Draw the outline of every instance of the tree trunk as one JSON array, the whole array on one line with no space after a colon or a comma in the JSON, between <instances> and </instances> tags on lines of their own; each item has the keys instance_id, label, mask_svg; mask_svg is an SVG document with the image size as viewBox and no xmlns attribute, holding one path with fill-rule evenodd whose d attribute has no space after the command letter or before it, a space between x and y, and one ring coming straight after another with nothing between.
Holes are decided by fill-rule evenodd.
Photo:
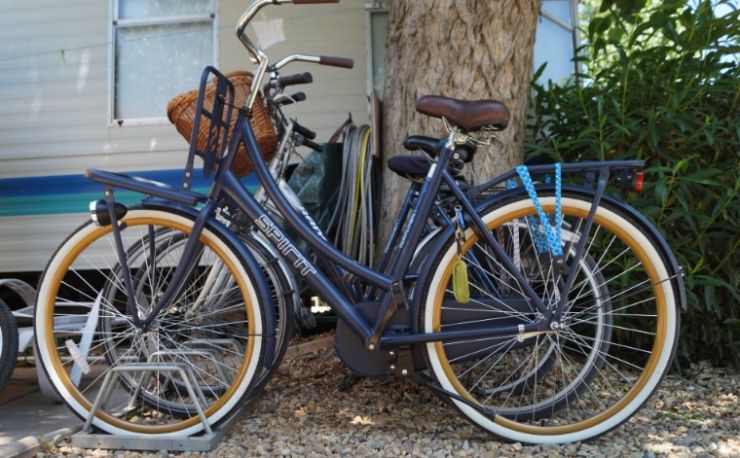
<instances>
[{"instance_id":1,"label":"tree trunk","mask_svg":"<svg viewBox=\"0 0 740 458\"><path fill-rule=\"evenodd\" d=\"M505 103L511 112L509 127L496 135L500 142L480 148L472 164L472 179L476 181L491 177L521 161L535 31L539 10L538 0L390 0L385 69L387 77L383 106L383 152L384 156L383 197L379 231L383 243L387 238L408 187L408 181L399 177L384 166L388 158L403 153L403 139L410 134L421 134L439 137L445 134L442 121L415 113L415 100L424 95L440 95L469 100L492 98Z\"/></svg>"}]
</instances>

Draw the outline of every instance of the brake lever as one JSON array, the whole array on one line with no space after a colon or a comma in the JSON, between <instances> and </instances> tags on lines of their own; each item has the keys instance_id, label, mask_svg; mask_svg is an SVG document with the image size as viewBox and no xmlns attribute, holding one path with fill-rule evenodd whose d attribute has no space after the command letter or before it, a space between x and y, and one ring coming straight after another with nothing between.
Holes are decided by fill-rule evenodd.
<instances>
[{"instance_id":1,"label":"brake lever","mask_svg":"<svg viewBox=\"0 0 740 458\"><path fill-rule=\"evenodd\" d=\"M303 92L298 92L291 95L281 94L278 95L273 98L273 103L280 105L288 105L304 101L306 100L306 94Z\"/></svg>"}]
</instances>

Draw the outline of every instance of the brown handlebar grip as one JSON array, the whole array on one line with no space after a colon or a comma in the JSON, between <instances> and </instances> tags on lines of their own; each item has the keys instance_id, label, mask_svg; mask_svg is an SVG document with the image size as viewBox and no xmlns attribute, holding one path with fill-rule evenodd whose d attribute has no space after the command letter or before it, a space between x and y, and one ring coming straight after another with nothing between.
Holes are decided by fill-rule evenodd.
<instances>
[{"instance_id":1,"label":"brown handlebar grip","mask_svg":"<svg viewBox=\"0 0 740 458\"><path fill-rule=\"evenodd\" d=\"M339 3L339 0L293 0L294 5L295 4L315 4L334 3Z\"/></svg>"},{"instance_id":2,"label":"brown handlebar grip","mask_svg":"<svg viewBox=\"0 0 740 458\"><path fill-rule=\"evenodd\" d=\"M326 56L320 56L320 61L318 62L322 65L326 65L344 68L352 69L354 65L353 59L349 58L336 57Z\"/></svg>"}]
</instances>

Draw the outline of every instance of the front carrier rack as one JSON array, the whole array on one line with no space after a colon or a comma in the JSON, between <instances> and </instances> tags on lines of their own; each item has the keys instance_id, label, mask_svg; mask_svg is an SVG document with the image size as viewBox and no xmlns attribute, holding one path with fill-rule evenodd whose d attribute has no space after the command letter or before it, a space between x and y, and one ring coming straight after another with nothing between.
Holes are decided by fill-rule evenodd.
<instances>
[{"instance_id":1,"label":"front carrier rack","mask_svg":"<svg viewBox=\"0 0 740 458\"><path fill-rule=\"evenodd\" d=\"M228 78L212 66L208 66L204 70L201 77L193 124L189 150L180 188L162 182L96 169L88 169L85 173L86 178L105 185L109 188L121 188L191 206L207 201L207 195L191 191L196 154L203 159L203 177L209 177L217 161L222 158L229 144L230 127L235 95L234 85ZM207 135L199 138L202 122L208 122ZM205 91L210 79L215 89L212 93Z\"/></svg>"}]
</instances>

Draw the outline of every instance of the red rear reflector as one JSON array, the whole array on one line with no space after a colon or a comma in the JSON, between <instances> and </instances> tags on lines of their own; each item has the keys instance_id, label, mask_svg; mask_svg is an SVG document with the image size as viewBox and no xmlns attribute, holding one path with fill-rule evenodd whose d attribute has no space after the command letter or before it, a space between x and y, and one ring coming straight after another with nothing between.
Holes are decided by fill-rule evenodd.
<instances>
[{"instance_id":1,"label":"red rear reflector","mask_svg":"<svg viewBox=\"0 0 740 458\"><path fill-rule=\"evenodd\" d=\"M632 190L635 192L642 192L643 188L644 178L644 173L642 172L635 172L633 177L632 184Z\"/></svg>"}]
</instances>

